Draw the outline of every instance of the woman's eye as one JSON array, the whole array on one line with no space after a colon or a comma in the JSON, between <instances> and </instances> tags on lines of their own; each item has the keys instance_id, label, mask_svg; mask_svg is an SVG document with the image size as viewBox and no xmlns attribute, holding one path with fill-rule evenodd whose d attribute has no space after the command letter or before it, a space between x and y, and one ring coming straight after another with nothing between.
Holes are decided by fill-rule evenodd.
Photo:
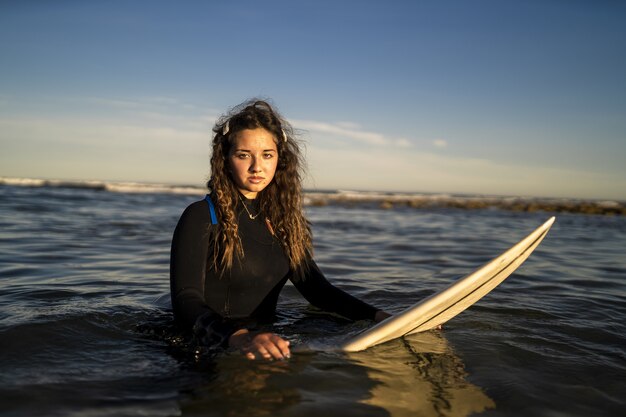
<instances>
[{"instance_id":1,"label":"woman's eye","mask_svg":"<svg viewBox=\"0 0 626 417\"><path fill-rule=\"evenodd\" d=\"M266 153L265 155L264 153L264 158L267 159L269 159L273 157L273 154L271 153Z\"/></svg>"},{"instance_id":2,"label":"woman's eye","mask_svg":"<svg viewBox=\"0 0 626 417\"><path fill-rule=\"evenodd\" d=\"M240 153L235 156L240 159L245 159L249 157L249 154L244 153Z\"/></svg>"}]
</instances>

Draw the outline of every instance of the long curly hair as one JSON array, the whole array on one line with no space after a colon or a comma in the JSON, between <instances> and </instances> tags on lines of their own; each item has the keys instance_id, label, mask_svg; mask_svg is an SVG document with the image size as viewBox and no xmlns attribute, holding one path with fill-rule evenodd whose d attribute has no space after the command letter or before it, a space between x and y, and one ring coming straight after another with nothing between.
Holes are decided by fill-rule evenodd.
<instances>
[{"instance_id":1,"label":"long curly hair","mask_svg":"<svg viewBox=\"0 0 626 417\"><path fill-rule=\"evenodd\" d=\"M212 263L216 269L222 273L231 268L235 256L243 257L244 253L238 230L236 207L238 203L238 191L232 178L228 164L229 154L239 132L246 129L264 128L274 136L278 154L278 162L274 178L267 187L258 194L260 209L270 223L270 229L279 240L294 272L300 272L305 258L312 253L312 243L311 230L303 212L302 189L302 178L304 170L304 164L297 139L293 128L268 102L257 99L251 99L233 108L226 114L219 118L213 129L214 134L211 161L211 174L207 186L215 204L219 221L217 227L212 228L214 245Z\"/></svg>"}]
</instances>

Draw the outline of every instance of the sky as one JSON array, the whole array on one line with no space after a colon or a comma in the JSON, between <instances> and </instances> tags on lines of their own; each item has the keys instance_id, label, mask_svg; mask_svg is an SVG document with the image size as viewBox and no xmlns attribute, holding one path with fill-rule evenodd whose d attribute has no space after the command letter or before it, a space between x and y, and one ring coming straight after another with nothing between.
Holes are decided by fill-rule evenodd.
<instances>
[{"instance_id":1,"label":"sky","mask_svg":"<svg viewBox=\"0 0 626 417\"><path fill-rule=\"evenodd\" d=\"M127 181L203 185L209 171L211 129L217 117L250 97L268 98L300 133L308 166L305 188L478 194L626 200L626 24L626 3L619 1L546 0L406 1L118 1L39 1L1 0L0 5L0 176L55 179Z\"/></svg>"}]
</instances>

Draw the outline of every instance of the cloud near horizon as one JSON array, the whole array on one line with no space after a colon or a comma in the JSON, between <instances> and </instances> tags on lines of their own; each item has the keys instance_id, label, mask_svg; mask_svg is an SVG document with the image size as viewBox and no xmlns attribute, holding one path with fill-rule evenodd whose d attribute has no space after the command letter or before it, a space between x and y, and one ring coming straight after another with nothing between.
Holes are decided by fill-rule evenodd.
<instances>
[{"instance_id":1,"label":"cloud near horizon","mask_svg":"<svg viewBox=\"0 0 626 417\"><path fill-rule=\"evenodd\" d=\"M392 145L407 148L412 146L411 142L405 138L399 138L389 137L379 133L362 130L358 124L350 122L343 122L333 123L309 120L305 120L291 119L290 122L298 129L334 135L355 140L367 144L377 146L387 146Z\"/></svg>"},{"instance_id":2,"label":"cloud near horizon","mask_svg":"<svg viewBox=\"0 0 626 417\"><path fill-rule=\"evenodd\" d=\"M583 195L587 198L612 199L621 199L619 190L626 186L626 182L621 178L601 173L551 167L529 167L522 164L510 165L487 159L447 155L418 151L403 152L391 149L386 152L355 152L351 150L316 147L310 150L308 157L310 175L307 179L308 186L312 188L329 189L334 188L379 191L442 192L511 196L510 195L539 197L574 198Z\"/></svg>"},{"instance_id":3,"label":"cloud near horizon","mask_svg":"<svg viewBox=\"0 0 626 417\"><path fill-rule=\"evenodd\" d=\"M212 134L211 129L218 114L216 110L205 106L195 105L195 111L184 111L181 107L184 103L164 99L112 100L90 100L98 108L86 114L79 111L80 102L76 100L77 108L66 108L59 113L41 111L36 115L29 111L17 111L0 118L0 165L4 176L36 177L66 179L88 179L186 183L203 183L206 175ZM307 159L311 174L308 183L315 188L343 188L404 191L455 192L608 198L618 198L626 185L622 178L607 174L545 167L514 166L485 159L449 155L440 151L448 146L447 140L439 139L422 142L435 148L430 152L403 139L365 130L359 125L351 122L328 122L308 120L290 120L296 128L314 132L321 140L307 146ZM343 138L350 146L338 147L325 138ZM353 146L359 143L369 146Z\"/></svg>"},{"instance_id":4,"label":"cloud near horizon","mask_svg":"<svg viewBox=\"0 0 626 417\"><path fill-rule=\"evenodd\" d=\"M440 148L445 148L448 146L448 142L445 140L441 139L437 139L432 142L432 143L435 147Z\"/></svg>"}]
</instances>

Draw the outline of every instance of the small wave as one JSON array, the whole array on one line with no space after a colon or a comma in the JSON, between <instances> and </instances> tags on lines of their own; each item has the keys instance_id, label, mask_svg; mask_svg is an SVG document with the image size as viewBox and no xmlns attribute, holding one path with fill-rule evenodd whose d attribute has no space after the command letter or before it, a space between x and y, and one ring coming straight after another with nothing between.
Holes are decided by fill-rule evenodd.
<instances>
[{"instance_id":1,"label":"small wave","mask_svg":"<svg viewBox=\"0 0 626 417\"><path fill-rule=\"evenodd\" d=\"M525 212L578 213L604 215L626 215L626 202L613 200L588 200L561 198L546 198L476 195L461 195L426 193L414 193L337 190L333 191L305 191L304 204L310 206L345 205L351 206L362 205L388 209L405 207L419 209L496 209ZM94 181L90 180L80 181L0 177L0 185L10 186L85 189L119 193L138 194L142 193L161 194L201 195L207 190L199 186L153 183Z\"/></svg>"},{"instance_id":2,"label":"small wave","mask_svg":"<svg viewBox=\"0 0 626 417\"><path fill-rule=\"evenodd\" d=\"M200 195L206 192L203 188L189 185L179 185L150 183L128 182L111 182L90 180L82 181L21 178L16 178L0 177L0 185L13 186L43 188L62 188L81 189L96 190L123 193L147 193L170 194L185 194Z\"/></svg>"}]
</instances>

